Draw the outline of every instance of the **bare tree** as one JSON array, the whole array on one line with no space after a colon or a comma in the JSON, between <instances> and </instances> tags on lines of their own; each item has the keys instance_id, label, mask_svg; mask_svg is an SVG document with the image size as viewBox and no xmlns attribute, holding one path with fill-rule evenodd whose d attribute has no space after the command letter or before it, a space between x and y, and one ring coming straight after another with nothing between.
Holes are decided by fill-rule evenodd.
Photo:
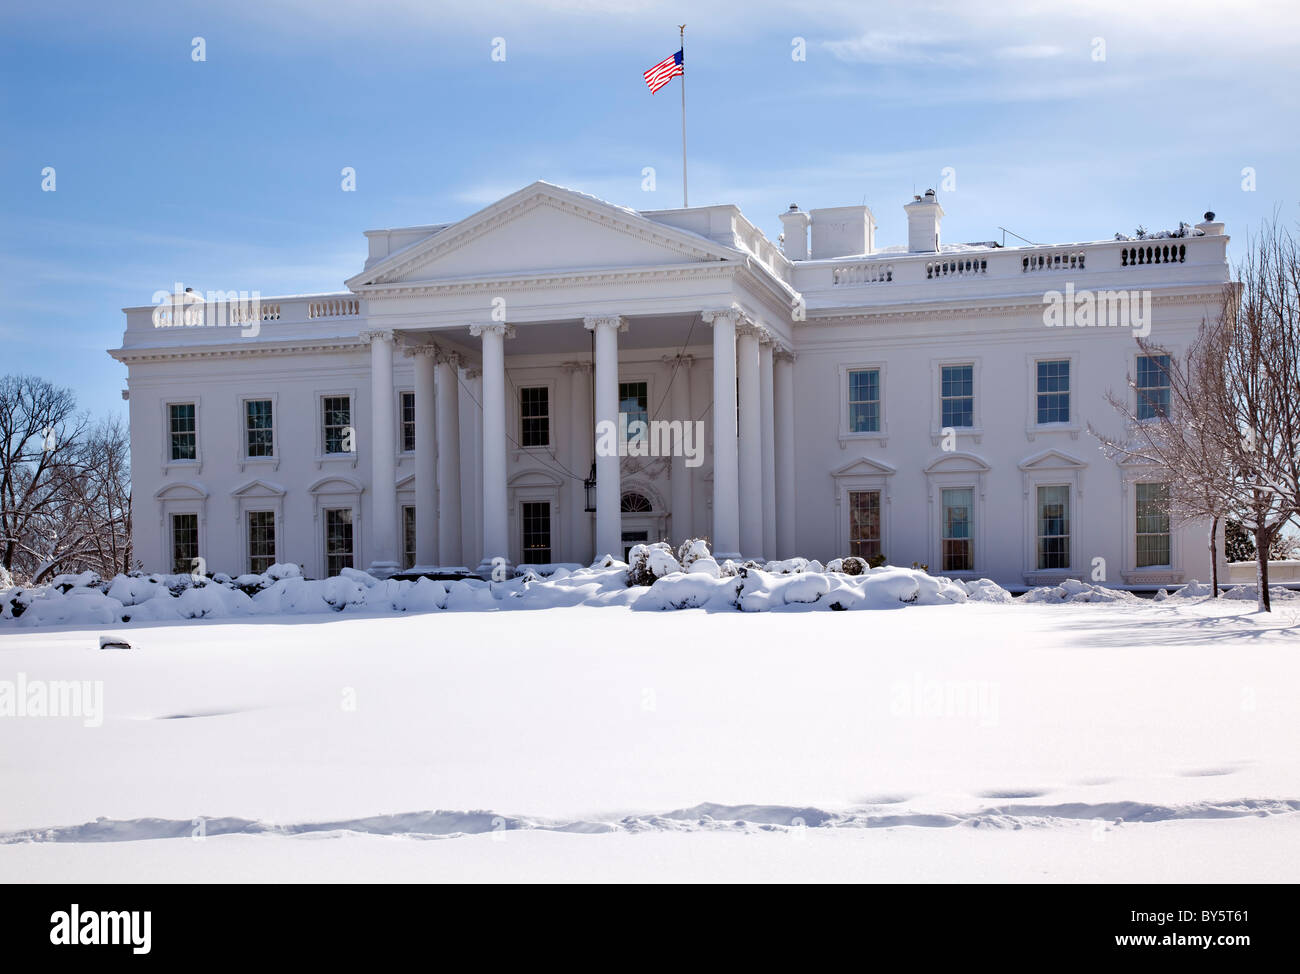
<instances>
[{"instance_id":1,"label":"bare tree","mask_svg":"<svg viewBox=\"0 0 1300 974\"><path fill-rule=\"evenodd\" d=\"M1238 281L1225 287L1217 320L1203 324L1194 343L1181 359L1159 345L1139 339L1144 353L1169 355L1168 380L1171 401L1155 417L1139 420L1127 399L1108 398L1129 422L1129 438L1099 437L1108 453L1161 467L1170 480L1171 503L1179 517L1211 519L1211 553L1217 565L1215 535L1220 518L1231 517L1255 538L1259 609L1271 611L1267 562L1285 524L1300 511L1300 464L1296 446L1300 439L1300 267L1295 241L1274 222L1247 243L1246 254L1235 270Z\"/></svg>"},{"instance_id":2,"label":"bare tree","mask_svg":"<svg viewBox=\"0 0 1300 974\"><path fill-rule=\"evenodd\" d=\"M1176 523L1209 520L1207 544L1213 597L1219 594L1218 559L1218 531L1220 523L1233 506L1231 458L1221 446L1226 434L1220 426L1222 417L1202 406L1222 382L1221 369L1200 349L1216 341L1214 329L1204 324L1190 352L1181 358L1147 339L1137 339L1144 355L1167 357L1166 381L1170 390L1169 404L1154 409L1155 416L1139 418L1142 394L1132 376L1127 377L1132 396L1107 395L1108 402L1126 419L1130 436L1122 438L1099 434L1090 426L1090 432L1100 440L1108 456L1160 468L1169 479L1169 515Z\"/></svg>"},{"instance_id":3,"label":"bare tree","mask_svg":"<svg viewBox=\"0 0 1300 974\"><path fill-rule=\"evenodd\" d=\"M130 546L130 494L128 437L120 422L103 423L93 429L85 416L77 413L73 393L36 377L11 375L0 378L0 577L37 582L60 570L93 570L105 576L134 567Z\"/></svg>"}]
</instances>

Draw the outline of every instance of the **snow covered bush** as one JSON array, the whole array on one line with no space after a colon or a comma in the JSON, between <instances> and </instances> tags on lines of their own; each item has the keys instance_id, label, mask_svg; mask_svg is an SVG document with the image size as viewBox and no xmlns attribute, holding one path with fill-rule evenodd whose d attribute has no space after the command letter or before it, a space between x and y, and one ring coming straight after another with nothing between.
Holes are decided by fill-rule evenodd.
<instances>
[{"instance_id":1,"label":"snow covered bush","mask_svg":"<svg viewBox=\"0 0 1300 974\"><path fill-rule=\"evenodd\" d=\"M682 571L682 566L674 555L670 546L664 542L657 542L650 544L637 544L629 550L628 586L648 586L664 576Z\"/></svg>"},{"instance_id":2,"label":"snow covered bush","mask_svg":"<svg viewBox=\"0 0 1300 974\"><path fill-rule=\"evenodd\" d=\"M835 559L827 564L827 571L838 572L852 576L862 575L869 567L865 560L856 556L849 556L841 559Z\"/></svg>"},{"instance_id":3,"label":"snow covered bush","mask_svg":"<svg viewBox=\"0 0 1300 974\"><path fill-rule=\"evenodd\" d=\"M1077 579L1067 578L1060 585L1037 587L1020 596L1019 601L1027 603L1072 603L1091 602L1102 603L1125 602L1141 602L1139 598L1131 593L1123 590L1085 583Z\"/></svg>"},{"instance_id":4,"label":"snow covered bush","mask_svg":"<svg viewBox=\"0 0 1300 974\"><path fill-rule=\"evenodd\" d=\"M500 583L471 577L452 581L381 579L352 568L326 579L305 579L297 565L276 565L262 574L203 576L131 573L103 581L90 573L59 578L55 584L27 589L12 587L0 592L0 621L17 626L60 625L105 625L123 622L166 621L306 614L532 610L556 607L623 605L653 611L699 608L709 611L825 611L950 604L971 601L1011 601L1008 592L989 580L956 581L905 568L867 568L856 575L824 570L819 562L798 558L770 562L760 569L755 563L718 565L702 541L692 542L681 554L689 556L684 566L666 544L637 545L630 554L631 565L607 556L588 568L555 567L548 576L532 571Z\"/></svg>"}]
</instances>

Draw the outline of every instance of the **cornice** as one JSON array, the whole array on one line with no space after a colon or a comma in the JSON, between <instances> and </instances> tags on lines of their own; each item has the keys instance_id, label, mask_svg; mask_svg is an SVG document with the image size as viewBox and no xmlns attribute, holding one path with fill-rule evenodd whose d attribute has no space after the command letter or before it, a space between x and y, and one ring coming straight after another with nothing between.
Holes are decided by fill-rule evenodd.
<instances>
[{"instance_id":1,"label":"cornice","mask_svg":"<svg viewBox=\"0 0 1300 974\"><path fill-rule=\"evenodd\" d=\"M1041 294L995 304L973 305L958 305L955 300L946 306L930 304L923 308L888 306L876 308L865 306L838 308L808 309L806 319L795 323L804 327L811 324L836 324L856 322L866 319L885 321L918 320L945 320L1001 316L1022 313L1028 310L1039 311L1044 307ZM1209 300L1220 300L1221 289L1211 291L1177 294L1152 294L1153 305L1200 305Z\"/></svg>"},{"instance_id":2,"label":"cornice","mask_svg":"<svg viewBox=\"0 0 1300 974\"><path fill-rule=\"evenodd\" d=\"M650 268L627 268L567 271L466 279L452 279L444 282L432 281L366 285L358 288L357 293L372 301L394 300L404 297L476 293L487 291L495 293L509 289L542 290L570 287L576 284L614 284L629 281L666 281L705 278L729 278L746 271L741 265L718 261L700 265L669 265Z\"/></svg>"},{"instance_id":3,"label":"cornice","mask_svg":"<svg viewBox=\"0 0 1300 974\"><path fill-rule=\"evenodd\" d=\"M367 348L366 343L358 339L337 339L339 340L290 342L271 344L257 342L244 345L173 347L124 348L109 350L109 354L116 360L125 364L175 360L265 357L310 353L335 353L354 352Z\"/></svg>"}]
</instances>

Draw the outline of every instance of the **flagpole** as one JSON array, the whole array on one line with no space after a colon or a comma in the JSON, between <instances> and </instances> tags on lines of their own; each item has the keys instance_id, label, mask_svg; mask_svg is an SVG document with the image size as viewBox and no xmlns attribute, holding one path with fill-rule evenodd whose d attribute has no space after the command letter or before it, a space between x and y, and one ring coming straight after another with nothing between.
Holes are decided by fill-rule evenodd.
<instances>
[{"instance_id":1,"label":"flagpole","mask_svg":"<svg viewBox=\"0 0 1300 974\"><path fill-rule=\"evenodd\" d=\"M688 207L687 179L686 125L685 66L684 33L685 25L679 25L682 56L681 92L682 102L682 143L683 165L683 208Z\"/></svg>"}]
</instances>

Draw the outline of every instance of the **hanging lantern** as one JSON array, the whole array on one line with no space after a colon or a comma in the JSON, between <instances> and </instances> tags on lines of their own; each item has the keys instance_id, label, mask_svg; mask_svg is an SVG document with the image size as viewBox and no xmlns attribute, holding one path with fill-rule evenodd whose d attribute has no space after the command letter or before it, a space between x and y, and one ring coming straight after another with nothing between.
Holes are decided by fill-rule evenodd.
<instances>
[{"instance_id":1,"label":"hanging lantern","mask_svg":"<svg viewBox=\"0 0 1300 974\"><path fill-rule=\"evenodd\" d=\"M591 513L596 512L596 463L593 461L591 468L590 476L582 482L585 490L585 503L584 512Z\"/></svg>"}]
</instances>

